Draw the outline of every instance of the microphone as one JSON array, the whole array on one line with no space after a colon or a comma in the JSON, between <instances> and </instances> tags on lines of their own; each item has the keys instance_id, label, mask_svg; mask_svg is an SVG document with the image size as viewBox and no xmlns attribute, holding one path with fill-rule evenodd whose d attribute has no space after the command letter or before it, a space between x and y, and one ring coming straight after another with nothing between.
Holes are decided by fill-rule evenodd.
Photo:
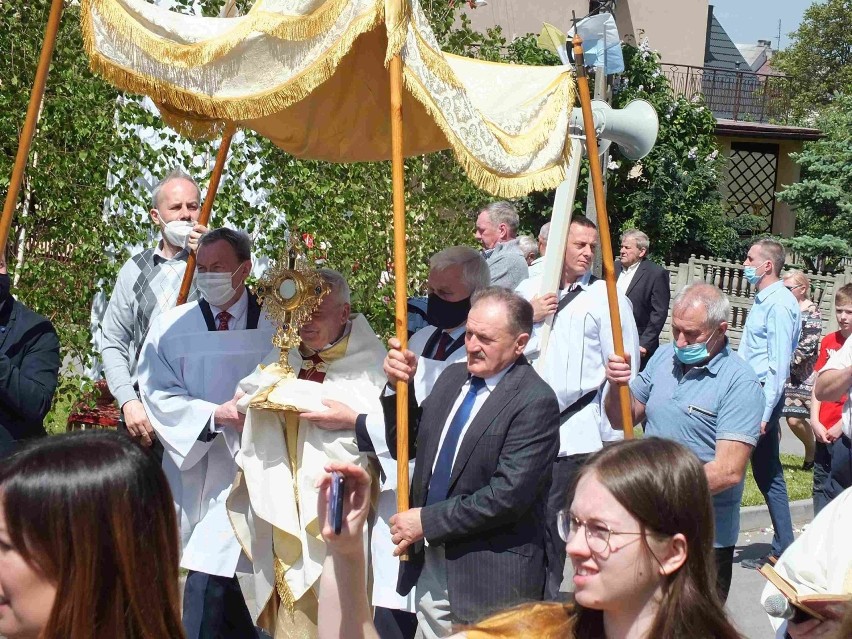
<instances>
[{"instance_id":1,"label":"microphone","mask_svg":"<svg viewBox=\"0 0 852 639\"><path fill-rule=\"evenodd\" d=\"M812 617L800 609L790 605L789 601L783 594L774 594L767 597L763 604L765 612L770 616L791 621L795 623L800 623Z\"/></svg>"}]
</instances>

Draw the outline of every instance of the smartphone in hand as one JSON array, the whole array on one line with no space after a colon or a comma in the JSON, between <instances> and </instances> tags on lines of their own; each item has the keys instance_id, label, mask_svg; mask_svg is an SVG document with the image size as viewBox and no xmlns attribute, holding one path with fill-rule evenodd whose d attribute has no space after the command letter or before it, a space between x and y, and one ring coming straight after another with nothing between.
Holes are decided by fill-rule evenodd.
<instances>
[{"instance_id":1,"label":"smartphone in hand","mask_svg":"<svg viewBox=\"0 0 852 639\"><path fill-rule=\"evenodd\" d=\"M331 474L332 479L331 486L331 494L328 503L328 521L333 526L334 534L338 535L341 533L343 520L343 509L345 489L344 482L344 477L340 472L334 471Z\"/></svg>"}]
</instances>

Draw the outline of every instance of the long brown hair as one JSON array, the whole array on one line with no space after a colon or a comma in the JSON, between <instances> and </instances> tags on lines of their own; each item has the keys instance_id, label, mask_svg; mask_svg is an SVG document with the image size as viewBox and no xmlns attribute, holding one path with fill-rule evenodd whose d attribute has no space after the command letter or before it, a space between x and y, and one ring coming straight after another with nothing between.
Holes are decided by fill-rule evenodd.
<instances>
[{"instance_id":1,"label":"long brown hair","mask_svg":"<svg viewBox=\"0 0 852 639\"><path fill-rule=\"evenodd\" d=\"M41 636L46 639L184 639L180 617L178 587L178 534L174 509L168 484L156 460L125 436L112 432L80 432L46 438L28 445L5 460L0 468L0 494L11 544L30 565L56 586L55 602Z\"/></svg>"},{"instance_id":2,"label":"long brown hair","mask_svg":"<svg viewBox=\"0 0 852 639\"><path fill-rule=\"evenodd\" d=\"M713 554L713 514L710 493L702 465L695 455L678 443L656 438L644 438L624 442L605 448L594 455L582 469L577 480L592 473L618 502L638 520L643 532L667 535L683 534L687 541L687 560L680 569L665 579L663 598L649 633L648 638L740 639L740 635L727 619L716 590ZM585 639L604 637L603 612L576 605L572 607L559 604L530 604L495 617L467 631L471 639L482 637L543 637ZM652 552L643 535L646 552Z\"/></svg>"}]
</instances>

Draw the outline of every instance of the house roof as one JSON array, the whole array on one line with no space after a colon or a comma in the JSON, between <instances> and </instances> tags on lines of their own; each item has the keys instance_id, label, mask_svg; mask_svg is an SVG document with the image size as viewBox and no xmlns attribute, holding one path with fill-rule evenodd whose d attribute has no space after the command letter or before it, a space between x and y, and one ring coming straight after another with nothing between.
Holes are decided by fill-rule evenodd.
<instances>
[{"instance_id":1,"label":"house roof","mask_svg":"<svg viewBox=\"0 0 852 639\"><path fill-rule=\"evenodd\" d=\"M768 57L766 47L761 44L738 44L740 43L734 45L746 61L752 71L757 71L766 61Z\"/></svg>"},{"instance_id":2,"label":"house roof","mask_svg":"<svg viewBox=\"0 0 852 639\"><path fill-rule=\"evenodd\" d=\"M751 66L728 35L713 13L713 6L709 5L708 13L707 35L705 53L705 66L713 68L746 71L751 71Z\"/></svg>"},{"instance_id":3,"label":"house roof","mask_svg":"<svg viewBox=\"0 0 852 639\"><path fill-rule=\"evenodd\" d=\"M807 141L820 139L824 135L819 129L772 124L717 118L715 133L720 136L795 140Z\"/></svg>"}]
</instances>

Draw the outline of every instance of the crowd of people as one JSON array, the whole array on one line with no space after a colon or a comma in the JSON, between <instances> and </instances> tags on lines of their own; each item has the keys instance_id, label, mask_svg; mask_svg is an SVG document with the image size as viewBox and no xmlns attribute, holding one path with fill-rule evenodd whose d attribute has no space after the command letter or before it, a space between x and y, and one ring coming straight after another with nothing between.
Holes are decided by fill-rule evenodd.
<instances>
[{"instance_id":1,"label":"crowd of people","mask_svg":"<svg viewBox=\"0 0 852 639\"><path fill-rule=\"evenodd\" d=\"M299 331L300 345L283 352L272 344L276 328L245 283L253 267L251 239L241 231L197 225L201 191L189 175L175 170L153 192L151 216L163 239L122 266L102 324L102 356L106 378L122 415L121 433L99 432L40 438L59 368L58 342L50 324L15 301L0 267L0 443L8 457L0 466L0 634L10 639L49 637L244 638L257 636L396 639L458 637L739 637L723 608L729 592L747 462L769 507L774 529L771 553L752 564L769 564L813 592L849 592L852 564L834 562L817 577L800 566L818 558L849 510L852 363L852 285L834 294L839 330L819 340L823 325L804 273L783 270L785 249L771 238L756 241L744 259L744 275L755 294L737 353L729 341L730 302L718 287L700 282L678 290L671 309L671 343L659 344L671 300L668 272L648 260L650 238L635 228L622 235L617 288L624 352L616 354L605 283L591 273L599 231L585 216L570 219L557 292L544 289L549 224L534 239L518 237L519 217L509 202L494 202L479 211L474 232L482 247L449 246L429 259L428 294L406 348L394 337L385 349L364 316L353 312L346 277L330 269L316 270L324 296ZM779 449L781 415L804 443L814 480L815 531L795 542ZM852 614L841 607L828 620L791 620L778 630L795 638L852 636ZM396 388L408 384L407 423L410 460L396 460L399 418ZM624 442L620 395L626 386L633 423L643 425L644 438ZM197 257L189 304L173 307L190 252ZM397 512L397 472L409 461L410 509ZM337 530L326 513L339 477L344 487L342 526ZM178 593L178 566L184 570L182 604Z\"/></svg>"}]
</instances>

